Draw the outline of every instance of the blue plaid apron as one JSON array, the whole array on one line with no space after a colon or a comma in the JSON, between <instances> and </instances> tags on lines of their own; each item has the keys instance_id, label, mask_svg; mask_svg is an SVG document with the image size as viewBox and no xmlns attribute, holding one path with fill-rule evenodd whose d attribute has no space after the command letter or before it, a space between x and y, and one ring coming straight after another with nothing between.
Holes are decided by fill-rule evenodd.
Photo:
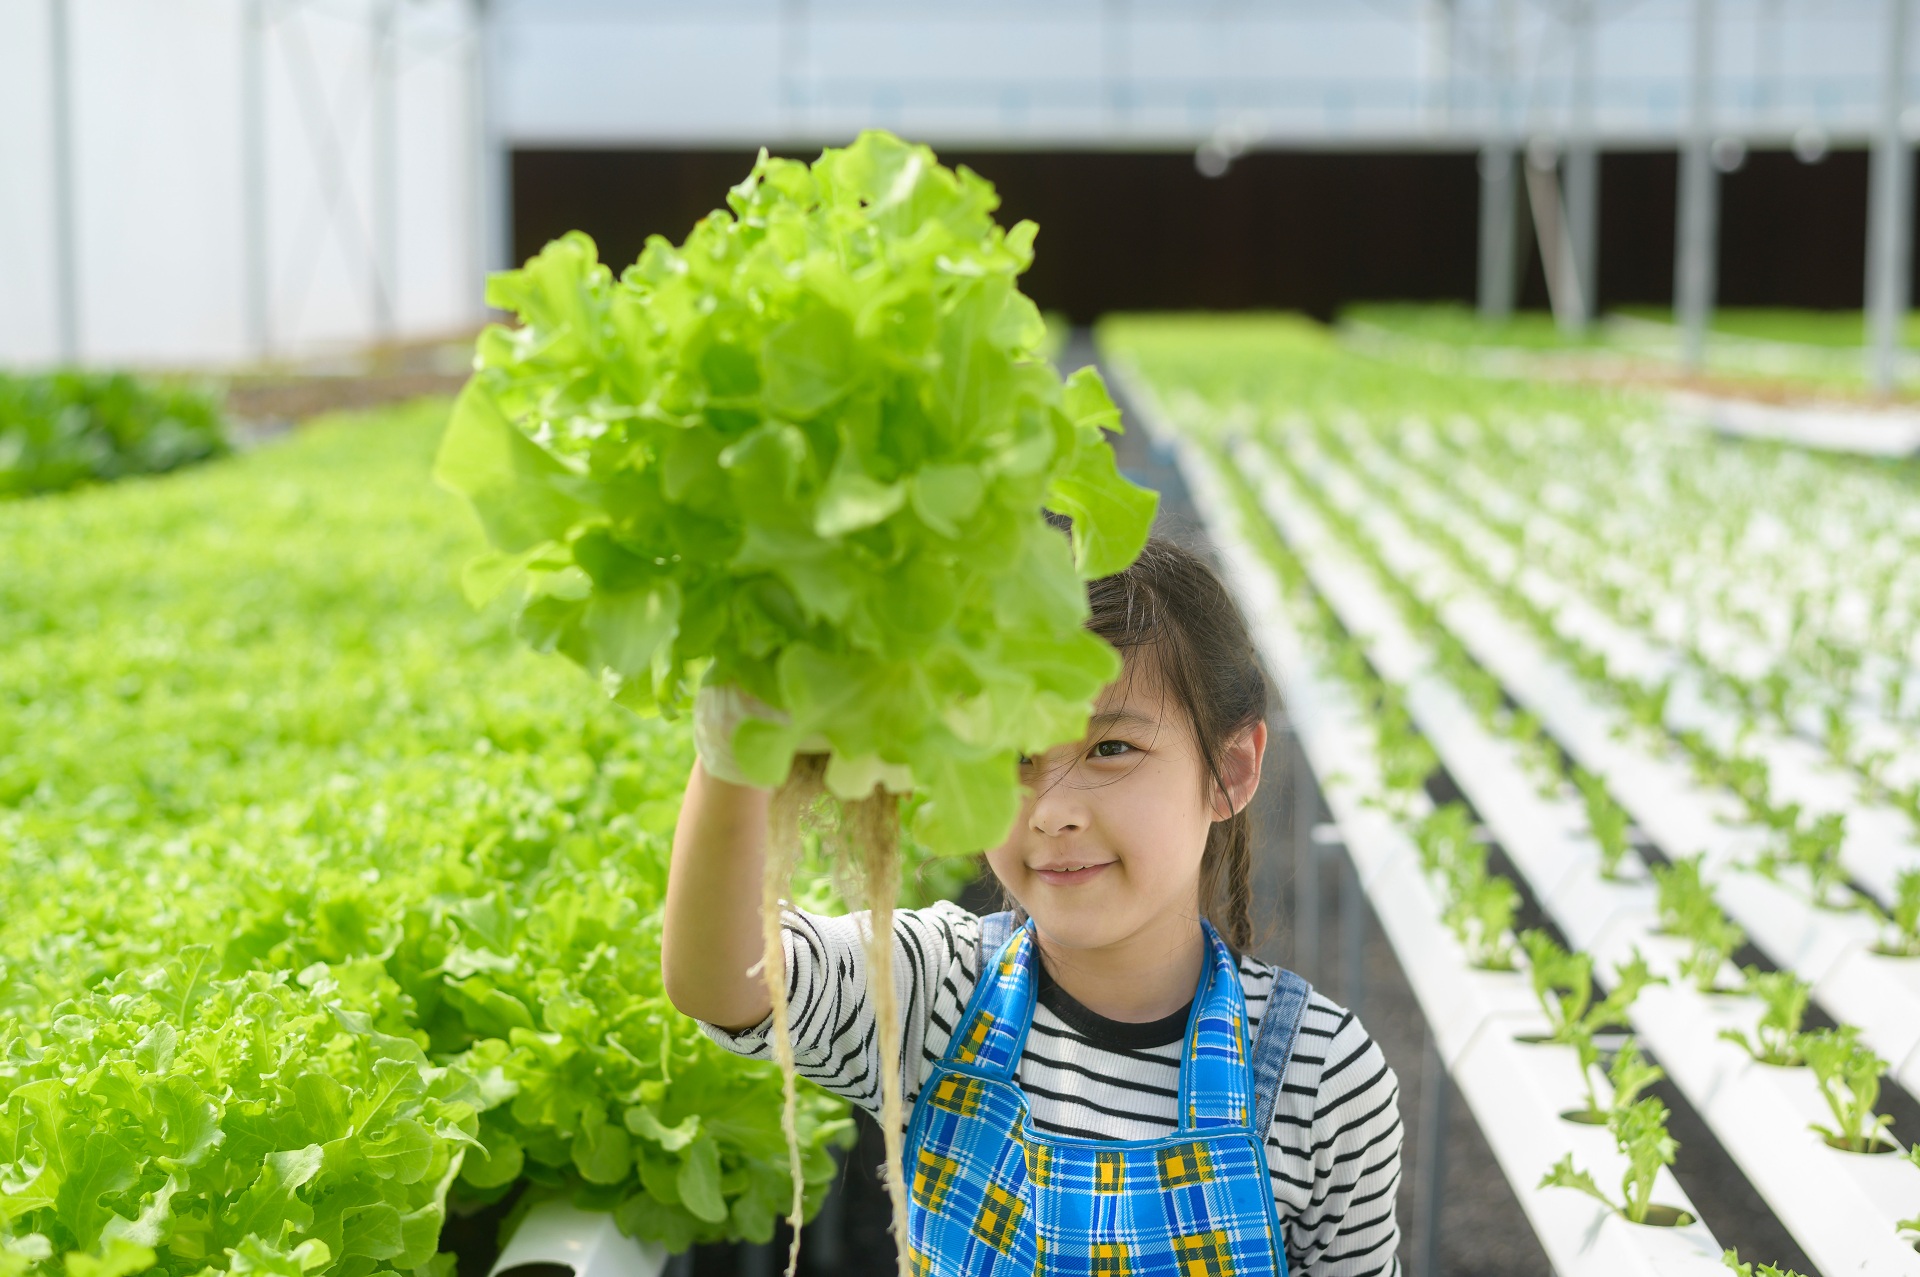
<instances>
[{"instance_id":1,"label":"blue plaid apron","mask_svg":"<svg viewBox=\"0 0 1920 1277\"><path fill-rule=\"evenodd\" d=\"M998 1277L1012 1273L1088 1277L1284 1277L1288 1269L1263 1146L1278 1088L1310 990L1301 977L1282 970L1249 1056L1244 998L1234 957L1211 926L1203 923L1208 955L1194 1000L1180 1073L1180 1125L1165 1138L1135 1141L1099 1141L1055 1136L1034 1130L1016 1072L1034 1010L1038 953L1031 923L1011 934L1008 914L983 919L983 973L949 1045L918 1095L905 1146L910 1186L908 1221L911 1265L916 1277Z\"/></svg>"}]
</instances>

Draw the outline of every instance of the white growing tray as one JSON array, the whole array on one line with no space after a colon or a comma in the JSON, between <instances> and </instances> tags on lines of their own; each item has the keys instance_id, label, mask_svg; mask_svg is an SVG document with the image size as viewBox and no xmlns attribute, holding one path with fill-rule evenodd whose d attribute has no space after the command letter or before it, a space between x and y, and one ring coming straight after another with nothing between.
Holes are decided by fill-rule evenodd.
<instances>
[{"instance_id":1,"label":"white growing tray","mask_svg":"<svg viewBox=\"0 0 1920 1277\"><path fill-rule=\"evenodd\" d=\"M1836 1021L1858 1025L1867 1044L1892 1063L1892 1073L1909 1091L1920 1092L1920 962L1882 957L1871 950L1878 938L1875 926L1860 914L1819 911L1789 887L1740 868L1760 846L1765 834L1747 823L1732 795L1699 787L1680 758L1656 755L1634 740L1625 716L1591 698L1576 676L1481 593L1377 506L1366 506L1361 522L1387 539L1376 543L1399 577L1436 607L1445 625L1582 766L1600 776L1639 826L1671 856L1704 852L1703 866L1724 907L1775 964L1794 971L1813 986L1815 998ZM1351 500L1353 491L1329 473L1328 479Z\"/></svg>"},{"instance_id":2,"label":"white growing tray","mask_svg":"<svg viewBox=\"0 0 1920 1277\"><path fill-rule=\"evenodd\" d=\"M1641 678L1674 680L1667 716L1671 728L1702 730L1718 748L1733 748L1740 740L1743 728L1737 717L1709 699L1698 673L1684 656L1648 635L1625 628L1587 599L1547 573L1519 564L1513 550L1484 527L1469 508L1436 492L1423 475L1390 459L1382 450L1361 444L1354 449L1380 482L1392 484L1426 516L1440 519L1496 577L1508 578L1536 604L1553 610L1562 628L1601 652L1615 671ZM1819 748L1795 736L1760 725L1745 738L1744 748L1765 759L1774 797L1800 803L1808 814L1843 813L1847 819L1841 859L1847 871L1887 907L1894 903L1896 878L1902 870L1920 866L1920 851L1905 813L1863 796L1860 780L1831 762Z\"/></svg>"},{"instance_id":3,"label":"white growing tray","mask_svg":"<svg viewBox=\"0 0 1920 1277\"><path fill-rule=\"evenodd\" d=\"M1724 1277L1719 1246L1704 1222L1678 1228L1635 1227L1577 1191L1537 1188L1540 1177L1568 1151L1603 1184L1617 1184L1626 1167L1608 1132L1561 1121L1557 1114L1581 1103L1579 1082L1565 1052L1519 1043L1514 1035L1546 1029L1524 975L1474 970L1440 919L1439 903L1423 881L1415 848L1390 817L1367 801L1378 788L1371 730L1343 690L1328 680L1294 624L1271 571L1240 536L1236 511L1204 453L1148 420L1157 441L1174 450L1268 665L1282 686L1290 720L1314 769L1376 914L1413 988L1450 1074L1466 1101L1557 1273L1577 1277L1623 1274ZM1661 1172L1654 1200L1699 1215L1671 1175ZM1127 387L1134 405L1152 414L1151 393L1137 383Z\"/></svg>"},{"instance_id":4,"label":"white growing tray","mask_svg":"<svg viewBox=\"0 0 1920 1277\"><path fill-rule=\"evenodd\" d=\"M1600 876L1598 851L1587 834L1580 802L1541 796L1511 744L1489 733L1450 684L1434 672L1432 649L1407 626L1366 565L1343 550L1282 472L1256 447L1242 446L1234 458L1344 627L1362 643L1380 675L1406 688L1408 710L1546 910L1574 946L1590 951L1603 978L1638 948L1672 984L1643 990L1632 1011L1634 1028L1785 1225L1824 1272L1920 1274L1920 1256L1899 1236L1894 1222L1920 1209L1920 1171L1900 1157L1851 1155L1829 1148L1809 1127L1831 1120L1809 1071L1757 1065L1739 1046L1717 1038L1720 1028L1750 1029L1760 1016L1757 999L1699 994L1676 970L1683 945L1658 935L1653 886L1643 871L1634 882L1608 882Z\"/></svg>"}]
</instances>

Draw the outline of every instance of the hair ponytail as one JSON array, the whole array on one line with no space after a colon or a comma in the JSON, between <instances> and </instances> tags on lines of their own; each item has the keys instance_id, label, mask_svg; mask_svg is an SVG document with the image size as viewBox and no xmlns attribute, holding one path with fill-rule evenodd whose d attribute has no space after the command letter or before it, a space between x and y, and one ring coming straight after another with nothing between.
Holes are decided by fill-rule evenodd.
<instances>
[{"instance_id":1,"label":"hair ponytail","mask_svg":"<svg viewBox=\"0 0 1920 1277\"><path fill-rule=\"evenodd\" d=\"M1202 860L1199 892L1202 911L1236 955L1249 951L1255 945L1251 886L1252 832L1250 811L1244 806L1230 817L1211 826Z\"/></svg>"}]
</instances>

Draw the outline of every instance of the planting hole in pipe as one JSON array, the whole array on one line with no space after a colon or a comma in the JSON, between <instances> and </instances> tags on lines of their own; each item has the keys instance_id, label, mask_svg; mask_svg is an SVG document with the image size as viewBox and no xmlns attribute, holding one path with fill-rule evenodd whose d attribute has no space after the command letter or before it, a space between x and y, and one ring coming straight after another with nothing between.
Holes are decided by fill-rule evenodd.
<instances>
[{"instance_id":1,"label":"planting hole in pipe","mask_svg":"<svg viewBox=\"0 0 1920 1277\"><path fill-rule=\"evenodd\" d=\"M1877 1156L1900 1153L1902 1151L1898 1145L1882 1140L1876 1140L1872 1147L1862 1150L1849 1147L1843 1139L1829 1134L1822 1134L1822 1141L1837 1151L1856 1156Z\"/></svg>"},{"instance_id":2,"label":"planting hole in pipe","mask_svg":"<svg viewBox=\"0 0 1920 1277\"><path fill-rule=\"evenodd\" d=\"M1684 1227L1695 1222L1694 1216L1689 1212L1669 1206L1656 1204L1648 1206L1644 1218L1637 1223L1650 1227Z\"/></svg>"},{"instance_id":3,"label":"planting hole in pipe","mask_svg":"<svg viewBox=\"0 0 1920 1277\"><path fill-rule=\"evenodd\" d=\"M1593 1110L1581 1108L1562 1110L1559 1115L1563 1120L1577 1124L1595 1126L1606 1126L1609 1114L1603 1110Z\"/></svg>"}]
</instances>

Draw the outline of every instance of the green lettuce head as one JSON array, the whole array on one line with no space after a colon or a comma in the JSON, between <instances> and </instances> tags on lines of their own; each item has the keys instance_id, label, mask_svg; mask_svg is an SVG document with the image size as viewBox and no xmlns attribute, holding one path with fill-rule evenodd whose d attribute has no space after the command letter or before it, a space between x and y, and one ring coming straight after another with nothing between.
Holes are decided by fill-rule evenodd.
<instances>
[{"instance_id":1,"label":"green lettuce head","mask_svg":"<svg viewBox=\"0 0 1920 1277\"><path fill-rule=\"evenodd\" d=\"M1095 370L1062 379L1040 353L1045 325L1015 280L1030 264L1036 225L997 226L992 185L882 131L807 163L760 156L753 170L678 248L657 235L616 282L581 232L555 240L521 269L492 276L487 299L522 321L485 330L438 456L436 477L472 502L495 550L467 566L463 582L475 604L509 591L525 638L582 664L620 702L643 713L684 711L700 682L738 686L780 713L741 724L731 743L741 771L759 784L781 784L801 743L830 745L829 785L844 798L860 796L883 765L911 773L910 831L933 851L970 852L1000 841L1018 811L1017 757L1081 735L1093 697L1120 669L1117 653L1087 630L1084 581L1124 569L1144 545L1158 498L1121 477L1102 429L1119 430L1119 415ZM1045 524L1043 506L1072 517L1072 542Z\"/></svg>"}]
</instances>

